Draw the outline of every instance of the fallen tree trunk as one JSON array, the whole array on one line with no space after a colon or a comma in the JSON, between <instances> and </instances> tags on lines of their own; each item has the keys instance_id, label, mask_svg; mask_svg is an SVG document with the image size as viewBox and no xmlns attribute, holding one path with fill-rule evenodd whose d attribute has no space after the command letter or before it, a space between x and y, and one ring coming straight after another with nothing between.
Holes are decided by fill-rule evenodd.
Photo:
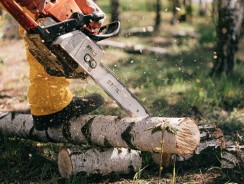
<instances>
[{"instance_id":1,"label":"fallen tree trunk","mask_svg":"<svg viewBox=\"0 0 244 184\"><path fill-rule=\"evenodd\" d=\"M149 26L145 27L134 27L130 29L126 30L124 30L121 34L126 37L131 36L136 36L141 35L139 36L147 35L155 33L153 32L155 31L153 26Z\"/></svg>"},{"instance_id":2,"label":"fallen tree trunk","mask_svg":"<svg viewBox=\"0 0 244 184\"><path fill-rule=\"evenodd\" d=\"M47 131L37 131L34 129L31 115L11 113L0 113L0 131L3 135L13 136L47 142L61 142L65 143L67 142L80 145L85 144L109 147L127 148L144 151L155 152L159 151L161 147L161 143L163 138L163 144L164 152L179 154L191 154L195 149L199 143L200 139L200 135L199 130L193 119L189 118L174 118L152 117L146 118L142 117L130 118L126 117L121 119L115 116L96 116L92 115L88 116L83 116L73 120L62 126L48 129Z\"/></svg>"},{"instance_id":3,"label":"fallen tree trunk","mask_svg":"<svg viewBox=\"0 0 244 184\"><path fill-rule=\"evenodd\" d=\"M164 48L160 47L147 47L143 45L135 44L137 45L129 45L125 43L121 42L118 42L110 40L105 40L98 42L98 44L103 47L110 47L119 49L123 49L125 52L137 54L153 54L157 56L167 56L171 54Z\"/></svg>"},{"instance_id":4,"label":"fallen tree trunk","mask_svg":"<svg viewBox=\"0 0 244 184\"><path fill-rule=\"evenodd\" d=\"M70 178L71 176L81 172L87 174L87 175L92 174L98 174L103 176L113 174L133 174L141 169L142 163L142 159L140 155L140 151L130 150L123 148L118 149L116 148L110 148L101 150L94 148L86 150L82 150L75 148L64 148L60 150L58 157L58 166L59 172L62 178Z\"/></svg>"}]
</instances>

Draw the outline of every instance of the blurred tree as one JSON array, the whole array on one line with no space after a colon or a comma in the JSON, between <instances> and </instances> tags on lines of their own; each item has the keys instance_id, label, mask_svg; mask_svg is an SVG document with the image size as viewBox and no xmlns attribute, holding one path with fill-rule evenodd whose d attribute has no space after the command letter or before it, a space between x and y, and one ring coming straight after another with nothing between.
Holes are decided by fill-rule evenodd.
<instances>
[{"instance_id":1,"label":"blurred tree","mask_svg":"<svg viewBox=\"0 0 244 184\"><path fill-rule=\"evenodd\" d=\"M212 20L214 25L217 26L218 16L218 0L213 0L211 4L212 4L212 9L211 14Z\"/></svg>"},{"instance_id":2,"label":"blurred tree","mask_svg":"<svg viewBox=\"0 0 244 184\"><path fill-rule=\"evenodd\" d=\"M171 20L171 24L175 24L175 23L178 19L177 13L180 8L180 4L179 0L171 0L172 2L172 10L173 16Z\"/></svg>"},{"instance_id":3,"label":"blurred tree","mask_svg":"<svg viewBox=\"0 0 244 184\"><path fill-rule=\"evenodd\" d=\"M192 1L190 0L183 0L183 7L180 12L180 14L179 21L183 21L184 22L188 20L192 20Z\"/></svg>"},{"instance_id":4,"label":"blurred tree","mask_svg":"<svg viewBox=\"0 0 244 184\"><path fill-rule=\"evenodd\" d=\"M111 22L116 21L120 21L120 0L111 0Z\"/></svg>"},{"instance_id":5,"label":"blurred tree","mask_svg":"<svg viewBox=\"0 0 244 184\"><path fill-rule=\"evenodd\" d=\"M2 16L3 12L2 8L0 6L0 16Z\"/></svg>"},{"instance_id":6,"label":"blurred tree","mask_svg":"<svg viewBox=\"0 0 244 184\"><path fill-rule=\"evenodd\" d=\"M201 16L205 16L206 14L206 2L203 0L199 0L199 15Z\"/></svg>"},{"instance_id":7,"label":"blurred tree","mask_svg":"<svg viewBox=\"0 0 244 184\"><path fill-rule=\"evenodd\" d=\"M244 9L244 1L242 0L218 0L218 17L217 34L217 38L216 49L214 53L214 65L211 72L211 76L229 75L233 73L234 68L235 64L235 54L238 49L238 44L240 36L241 31L241 27L243 19Z\"/></svg>"},{"instance_id":8,"label":"blurred tree","mask_svg":"<svg viewBox=\"0 0 244 184\"><path fill-rule=\"evenodd\" d=\"M213 0L212 3L212 12L216 14L217 14L218 8L218 1L217 0Z\"/></svg>"},{"instance_id":9,"label":"blurred tree","mask_svg":"<svg viewBox=\"0 0 244 184\"><path fill-rule=\"evenodd\" d=\"M156 15L155 20L154 31L156 32L160 31L161 21L161 7L162 3L161 5L161 0L156 0Z\"/></svg>"}]
</instances>

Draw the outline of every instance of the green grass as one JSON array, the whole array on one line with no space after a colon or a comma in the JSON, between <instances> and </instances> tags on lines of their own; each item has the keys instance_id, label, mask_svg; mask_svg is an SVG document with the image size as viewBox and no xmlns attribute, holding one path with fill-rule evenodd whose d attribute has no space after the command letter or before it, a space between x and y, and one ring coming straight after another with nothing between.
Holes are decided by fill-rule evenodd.
<instances>
[{"instance_id":1,"label":"green grass","mask_svg":"<svg viewBox=\"0 0 244 184\"><path fill-rule=\"evenodd\" d=\"M35 182L39 181L44 183L53 181L58 179L58 173L56 169L57 168L56 164L55 159L57 153L52 144L40 144L36 142L30 141L25 141L15 138L8 139L10 138L1 137L0 140L1 145L0 148L1 159L0 160L0 171L1 169L0 178L0 183L15 183L24 182L28 183Z\"/></svg>"}]
</instances>

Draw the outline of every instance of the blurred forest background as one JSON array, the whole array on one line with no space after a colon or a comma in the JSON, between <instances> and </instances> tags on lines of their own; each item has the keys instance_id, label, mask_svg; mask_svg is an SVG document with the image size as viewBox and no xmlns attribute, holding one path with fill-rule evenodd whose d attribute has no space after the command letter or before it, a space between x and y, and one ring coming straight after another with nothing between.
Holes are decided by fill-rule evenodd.
<instances>
[{"instance_id":1,"label":"blurred forest background","mask_svg":"<svg viewBox=\"0 0 244 184\"><path fill-rule=\"evenodd\" d=\"M96 0L97 4L103 9L107 16L105 23L120 20L122 27L119 35L106 41L99 43L105 50L104 61L125 84L143 103L150 111L152 116L175 117L191 117L196 119L199 124L213 124L222 129L225 135L229 136L239 144L243 146L244 124L244 48L243 28L244 0L144 0ZM23 41L18 37L18 26L11 16L0 10L0 77L1 81L0 88L0 109L4 111L28 111L27 93L28 83L28 67L24 53ZM0 181L17 183L21 181L61 182L51 159L55 159L56 146L48 144L41 144L15 139L9 139L1 138L0 152L2 159L0 159ZM177 183L222 183L233 182L240 183L244 181L243 176L236 174L232 176L218 168L212 167L183 171L177 170ZM93 113L97 114L127 116L92 80L82 81L74 80L71 85L72 91L77 95L85 95L95 91L102 93L106 99L106 105ZM75 177L65 183L76 183L85 178ZM158 174L152 175L150 180L142 179L137 182L147 183L154 182L153 178ZM38 156L34 162L29 158L28 153ZM117 179L117 181L131 183L132 179ZM43 162L45 163L45 169L37 164ZM167 172L163 177L168 178ZM89 183L89 178L85 180Z\"/></svg>"}]
</instances>

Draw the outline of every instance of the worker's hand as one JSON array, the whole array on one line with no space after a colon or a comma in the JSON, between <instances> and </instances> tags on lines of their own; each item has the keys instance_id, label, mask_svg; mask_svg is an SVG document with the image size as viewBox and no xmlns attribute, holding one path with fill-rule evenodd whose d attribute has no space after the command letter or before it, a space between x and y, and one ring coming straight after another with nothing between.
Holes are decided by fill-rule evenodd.
<instances>
[{"instance_id":1,"label":"worker's hand","mask_svg":"<svg viewBox=\"0 0 244 184\"><path fill-rule=\"evenodd\" d=\"M21 5L21 6L25 7L30 11L37 16L39 16L43 11L46 1L47 0L17 0L15 1Z\"/></svg>"},{"instance_id":2,"label":"worker's hand","mask_svg":"<svg viewBox=\"0 0 244 184\"><path fill-rule=\"evenodd\" d=\"M94 30L95 29L100 28L104 21L105 17L105 15L103 11L91 0L75 0L77 4L81 10L83 14L93 14L102 15L100 14L104 15L104 18L100 20L97 22L91 22L89 27Z\"/></svg>"}]
</instances>

